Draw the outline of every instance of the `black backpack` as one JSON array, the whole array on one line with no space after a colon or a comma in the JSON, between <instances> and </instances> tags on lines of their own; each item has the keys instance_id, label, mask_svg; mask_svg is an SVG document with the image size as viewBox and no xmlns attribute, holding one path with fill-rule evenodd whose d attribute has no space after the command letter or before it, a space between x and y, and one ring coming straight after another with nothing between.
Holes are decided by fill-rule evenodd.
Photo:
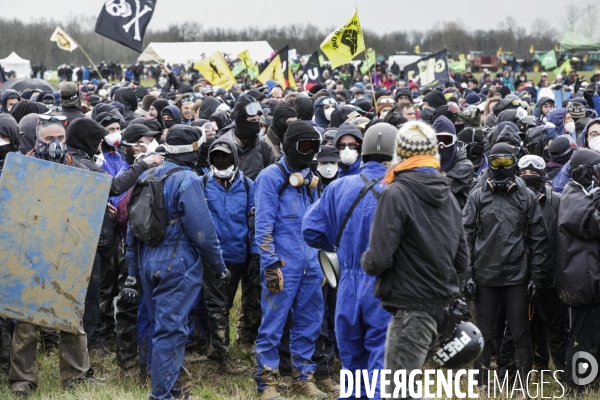
<instances>
[{"instance_id":1,"label":"black backpack","mask_svg":"<svg viewBox=\"0 0 600 400\"><path fill-rule=\"evenodd\" d=\"M177 218L171 221L167 221L164 198L164 180L171 175L178 172L186 169L183 168L173 168L159 178L154 177L157 168L151 168L144 179L139 179L134 186L127 205L127 209L129 216L129 223L131 231L137 239L147 244L154 246L161 242L164 237L167 226L175 223L181 218Z\"/></svg>"}]
</instances>

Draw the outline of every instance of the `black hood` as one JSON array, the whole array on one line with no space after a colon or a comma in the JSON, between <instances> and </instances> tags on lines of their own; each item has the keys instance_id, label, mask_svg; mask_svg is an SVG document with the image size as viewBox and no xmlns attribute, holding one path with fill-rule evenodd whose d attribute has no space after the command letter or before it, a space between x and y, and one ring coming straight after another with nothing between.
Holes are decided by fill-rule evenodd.
<instances>
[{"instance_id":1,"label":"black hood","mask_svg":"<svg viewBox=\"0 0 600 400\"><path fill-rule=\"evenodd\" d=\"M89 118L79 118L72 121L68 126L66 132L66 144L68 148L83 151L91 159L92 159L97 150L101 140L105 137L108 132L101 124Z\"/></svg>"},{"instance_id":2,"label":"black hood","mask_svg":"<svg viewBox=\"0 0 600 400\"><path fill-rule=\"evenodd\" d=\"M9 138L14 152L18 151L19 147L20 136L19 131L19 126L14 118L10 115L6 113L0 113L0 134Z\"/></svg>"},{"instance_id":3,"label":"black hood","mask_svg":"<svg viewBox=\"0 0 600 400\"><path fill-rule=\"evenodd\" d=\"M38 125L38 114L28 114L27 116L23 117L19 123L20 141L19 147L19 151L23 154L25 154L34 148L37 138L36 130Z\"/></svg>"},{"instance_id":4,"label":"black hood","mask_svg":"<svg viewBox=\"0 0 600 400\"><path fill-rule=\"evenodd\" d=\"M297 115L299 120L312 120L314 113L314 106L313 102L309 97L301 96L296 99L294 106L295 111L296 110Z\"/></svg>"},{"instance_id":5,"label":"black hood","mask_svg":"<svg viewBox=\"0 0 600 400\"><path fill-rule=\"evenodd\" d=\"M282 142L288 126L289 125L285 122L290 118L298 117L297 116L296 110L286 103L281 103L275 109L273 114L273 118L271 128L278 137L280 142Z\"/></svg>"},{"instance_id":6,"label":"black hood","mask_svg":"<svg viewBox=\"0 0 600 400\"><path fill-rule=\"evenodd\" d=\"M215 98L209 97L205 97L202 101L200 108L199 114L199 118L202 119L209 119L212 114L214 113L221 103L217 100Z\"/></svg>"},{"instance_id":7,"label":"black hood","mask_svg":"<svg viewBox=\"0 0 600 400\"><path fill-rule=\"evenodd\" d=\"M126 87L118 90L115 94L114 99L118 102L124 105L125 111L135 111L137 108L137 103L138 103L136 94L134 90L130 88Z\"/></svg>"},{"instance_id":8,"label":"black hood","mask_svg":"<svg viewBox=\"0 0 600 400\"><path fill-rule=\"evenodd\" d=\"M431 173L412 171L410 170L397 173L394 182L399 182L417 196L420 200L433 207L440 208L448 200L451 193L449 182L443 177L436 173Z\"/></svg>"},{"instance_id":9,"label":"black hood","mask_svg":"<svg viewBox=\"0 0 600 400\"><path fill-rule=\"evenodd\" d=\"M94 107L92 111L91 118L95 120L97 116L98 115L104 112L110 112L114 109L118 111L118 109L114 106L110 104L103 103L99 103Z\"/></svg>"},{"instance_id":10,"label":"black hood","mask_svg":"<svg viewBox=\"0 0 600 400\"><path fill-rule=\"evenodd\" d=\"M212 121L216 122L219 130L231 124L231 120L226 112L222 111L218 112L216 112L211 115L210 114L209 121L214 122Z\"/></svg>"},{"instance_id":11,"label":"black hood","mask_svg":"<svg viewBox=\"0 0 600 400\"><path fill-rule=\"evenodd\" d=\"M29 100L21 100L15 104L11 109L10 113L18 124L22 118L29 114L38 113L39 111L38 107L37 107L36 103Z\"/></svg>"},{"instance_id":12,"label":"black hood","mask_svg":"<svg viewBox=\"0 0 600 400\"><path fill-rule=\"evenodd\" d=\"M600 154L590 149L581 148L571 157L570 164L570 170L571 178L586 188L590 186L593 180L594 170L589 166L600 164Z\"/></svg>"},{"instance_id":13,"label":"black hood","mask_svg":"<svg viewBox=\"0 0 600 400\"><path fill-rule=\"evenodd\" d=\"M444 105L447 105L447 102L444 96L441 92L437 90L434 90L429 93L423 98L423 101L428 103L428 106L435 109Z\"/></svg>"},{"instance_id":14,"label":"black hood","mask_svg":"<svg viewBox=\"0 0 600 400\"><path fill-rule=\"evenodd\" d=\"M220 144L223 145L223 144L228 147L233 155L234 159L234 168L238 169L239 165L239 161L238 146L230 139L226 137L222 137L212 142L208 151L209 155L211 150L215 147ZM210 162L210 155L208 157L209 159L209 164L213 164L211 163Z\"/></svg>"}]
</instances>

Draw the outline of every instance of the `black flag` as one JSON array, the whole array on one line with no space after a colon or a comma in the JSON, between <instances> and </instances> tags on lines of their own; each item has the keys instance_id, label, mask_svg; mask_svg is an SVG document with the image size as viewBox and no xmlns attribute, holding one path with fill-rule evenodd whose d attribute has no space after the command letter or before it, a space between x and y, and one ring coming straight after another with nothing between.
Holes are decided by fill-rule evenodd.
<instances>
[{"instance_id":1,"label":"black flag","mask_svg":"<svg viewBox=\"0 0 600 400\"><path fill-rule=\"evenodd\" d=\"M428 57L425 57L414 63L404 66L404 78L407 82L412 81L418 84L421 90L442 85L450 81L447 58L446 53L446 49Z\"/></svg>"},{"instance_id":2,"label":"black flag","mask_svg":"<svg viewBox=\"0 0 600 400\"><path fill-rule=\"evenodd\" d=\"M156 0L106 0L96 23L95 32L141 53L143 40L146 29L152 17L156 4Z\"/></svg>"},{"instance_id":3,"label":"black flag","mask_svg":"<svg viewBox=\"0 0 600 400\"><path fill-rule=\"evenodd\" d=\"M284 48L279 51L278 51L276 55L279 55L281 61L283 74L286 81L286 83L289 87L289 76L288 71L289 73L288 64L288 59L289 45L286 45Z\"/></svg>"},{"instance_id":4,"label":"black flag","mask_svg":"<svg viewBox=\"0 0 600 400\"><path fill-rule=\"evenodd\" d=\"M322 77L323 71L322 67L320 65L317 51L315 51L310 57L306 63L303 68L303 73L302 78L304 86L304 90L308 91L314 86L320 84L322 85L324 82Z\"/></svg>"},{"instance_id":5,"label":"black flag","mask_svg":"<svg viewBox=\"0 0 600 400\"><path fill-rule=\"evenodd\" d=\"M0 66L0 83L2 83L6 82L6 79L4 71L1 65Z\"/></svg>"}]
</instances>

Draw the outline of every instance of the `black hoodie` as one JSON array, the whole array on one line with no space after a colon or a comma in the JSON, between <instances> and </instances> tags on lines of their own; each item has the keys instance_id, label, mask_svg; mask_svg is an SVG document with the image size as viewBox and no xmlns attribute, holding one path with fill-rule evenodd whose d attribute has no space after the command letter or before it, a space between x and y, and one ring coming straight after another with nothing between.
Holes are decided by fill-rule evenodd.
<instances>
[{"instance_id":1,"label":"black hoodie","mask_svg":"<svg viewBox=\"0 0 600 400\"><path fill-rule=\"evenodd\" d=\"M199 119L209 119L212 114L214 113L221 103L217 100L215 98L209 97L205 97L202 101L199 112Z\"/></svg>"},{"instance_id":2,"label":"black hoodie","mask_svg":"<svg viewBox=\"0 0 600 400\"><path fill-rule=\"evenodd\" d=\"M382 300L382 307L391 312L397 309L416 310L433 310L445 307L459 291L459 275L465 272L469 264L468 249L459 206L445 178L438 174L412 171L397 173L393 181L380 195L371 229L370 248L362 255L361 264L367 274L377 276L374 286L374 295Z\"/></svg>"},{"instance_id":3,"label":"black hoodie","mask_svg":"<svg viewBox=\"0 0 600 400\"><path fill-rule=\"evenodd\" d=\"M132 88L125 87L116 91L114 98L114 100L124 105L124 112L123 116L127 126L134 119L138 117L134 112L137 108L137 97L135 92Z\"/></svg>"}]
</instances>

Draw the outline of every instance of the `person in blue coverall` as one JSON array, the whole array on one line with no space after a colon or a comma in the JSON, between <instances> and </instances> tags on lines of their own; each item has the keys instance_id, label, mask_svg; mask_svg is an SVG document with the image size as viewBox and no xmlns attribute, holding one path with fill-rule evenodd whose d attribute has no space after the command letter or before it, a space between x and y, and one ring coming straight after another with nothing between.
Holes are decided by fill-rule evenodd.
<instances>
[{"instance_id":1,"label":"person in blue coverall","mask_svg":"<svg viewBox=\"0 0 600 400\"><path fill-rule=\"evenodd\" d=\"M311 360L315 347L314 343L319 333L323 316L323 300L321 289L324 278L318 263L316 251L305 244L301 234L302 219L307 209L316 199L316 178L311 174L310 166L320 146L320 134L309 124L302 121L295 121L290 124L284 137L283 148L284 155L280 161L262 171L257 178L255 184L256 219L255 238L261 260L261 282L263 287L261 301L263 315L256 343L257 372L255 378L262 399L278 399L277 380L279 373L279 345L289 310L293 311L290 329L290 348L293 370L293 389L300 395L323 398L328 396L319 390L314 382L315 363Z\"/></svg>"},{"instance_id":2,"label":"person in blue coverall","mask_svg":"<svg viewBox=\"0 0 600 400\"><path fill-rule=\"evenodd\" d=\"M191 376L183 366L185 346L189 334L188 317L201 288L204 262L214 270L204 272L215 274L227 285L230 276L223 260L219 241L204 196L201 179L192 169L199 155L191 144L201 144L201 132L193 126L177 125L170 128L166 138L166 149L165 162L156 169L155 177L159 178L175 168L182 168L164 180L164 199L167 220L172 222L167 226L163 240L155 246L145 244L135 238L129 227L127 237L127 257L130 277L139 276L142 286L142 296L147 307L153 330L152 338L151 399L189 399L191 387Z\"/></svg>"},{"instance_id":3,"label":"person in blue coverall","mask_svg":"<svg viewBox=\"0 0 600 400\"><path fill-rule=\"evenodd\" d=\"M208 151L208 161L210 165L210 173L202 178L208 207L220 241L224 261L232 276L228 287L220 286L212 274L203 276L203 285L207 308L211 347L208 356L209 363L219 372L230 375L242 373L242 369L238 368L230 362L229 339L230 335L229 314L239 284L243 275L248 274L250 281L259 277L260 263L254 238L253 222L254 202L254 183L239 170L239 160L236 144L230 139L222 137L212 143ZM246 268L246 255L249 249L250 263ZM242 290L247 289L243 285Z\"/></svg>"},{"instance_id":4,"label":"person in blue coverall","mask_svg":"<svg viewBox=\"0 0 600 400\"><path fill-rule=\"evenodd\" d=\"M343 123L338 129L334 139L334 146L338 148L341 160L339 164L340 169L339 174L339 178L346 176L356 175L360 173L360 169L361 161L360 157L363 138L362 134L357 126L347 123Z\"/></svg>"},{"instance_id":5,"label":"person in blue coverall","mask_svg":"<svg viewBox=\"0 0 600 400\"><path fill-rule=\"evenodd\" d=\"M354 371L367 369L372 378L373 370L383 370L385 340L390 313L382 308L380 300L373 295L374 276L368 276L361 267L360 258L369 246L370 227L377 204L375 194L383 190L380 182L387 170L386 162L392 161L396 145L397 129L390 124L381 122L370 127L365 133L363 145L363 169L360 175L349 176L335 180L326 188L322 196L307 212L303 221L302 232L304 239L309 246L331 252L335 251L338 234L343 229L337 251L341 271L338 288L338 299L335 318L335 332L343 369ZM372 185L351 211L353 205L367 185ZM375 398L380 398L379 384L376 385ZM351 212L345 226L342 225L349 212ZM353 387L350 396L354 398L356 394ZM366 394L363 390L359 395L366 399Z\"/></svg>"}]
</instances>

